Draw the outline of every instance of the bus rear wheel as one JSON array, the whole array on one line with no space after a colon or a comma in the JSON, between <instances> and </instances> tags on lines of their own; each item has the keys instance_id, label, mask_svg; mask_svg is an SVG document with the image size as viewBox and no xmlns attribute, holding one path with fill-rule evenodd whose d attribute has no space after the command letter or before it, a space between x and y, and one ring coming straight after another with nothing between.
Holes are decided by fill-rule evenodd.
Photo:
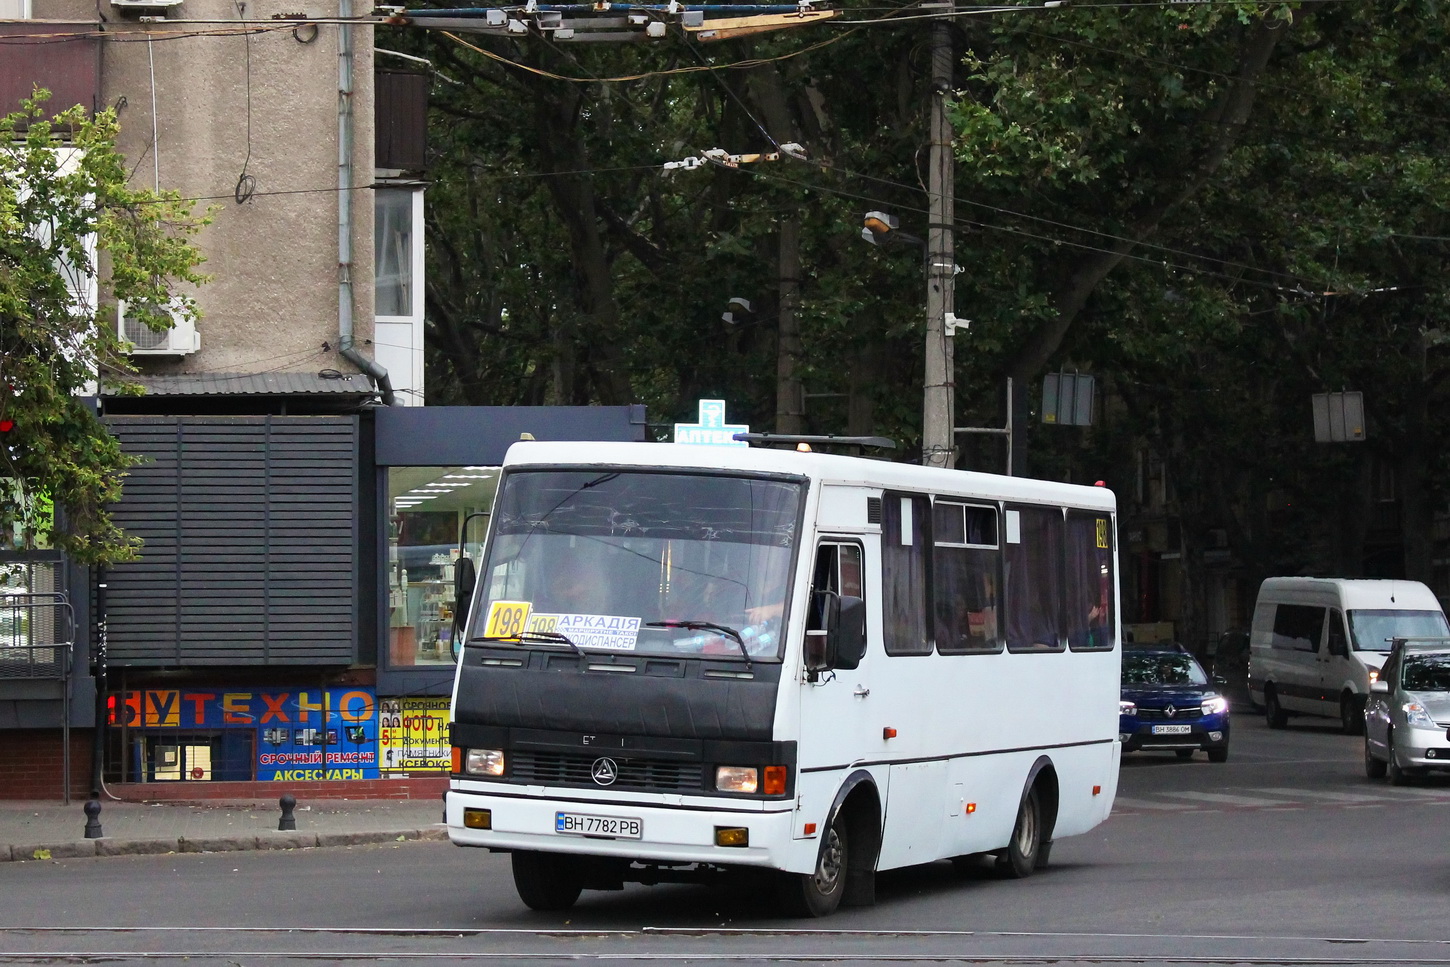
<instances>
[{"instance_id":1,"label":"bus rear wheel","mask_svg":"<svg viewBox=\"0 0 1450 967\"><path fill-rule=\"evenodd\" d=\"M1042 842L1041 806L1035 784L1022 799L1012 835L1006 848L997 858L997 868L999 872L1012 878L1023 878L1031 875L1038 866Z\"/></svg>"},{"instance_id":2,"label":"bus rear wheel","mask_svg":"<svg viewBox=\"0 0 1450 967\"><path fill-rule=\"evenodd\" d=\"M815 870L809 874L782 873L779 883L779 900L788 913L798 917L818 918L831 915L839 907L845 891L849 844L844 817L838 812L825 832L818 854Z\"/></svg>"},{"instance_id":3,"label":"bus rear wheel","mask_svg":"<svg viewBox=\"0 0 1450 967\"><path fill-rule=\"evenodd\" d=\"M563 911L571 908L577 900L582 890L582 880L578 864L573 857L559 854L530 851L514 851L512 855L512 872L517 893L526 906L537 911Z\"/></svg>"}]
</instances>

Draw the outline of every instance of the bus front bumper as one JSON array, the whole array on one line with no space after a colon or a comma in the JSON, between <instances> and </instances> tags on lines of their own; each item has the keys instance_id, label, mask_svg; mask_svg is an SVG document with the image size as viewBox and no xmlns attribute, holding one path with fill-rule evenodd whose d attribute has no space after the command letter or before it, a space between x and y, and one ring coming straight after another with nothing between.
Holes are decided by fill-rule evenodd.
<instances>
[{"instance_id":1,"label":"bus front bumper","mask_svg":"<svg viewBox=\"0 0 1450 967\"><path fill-rule=\"evenodd\" d=\"M445 810L449 838L455 845L503 850L531 850L624 858L647 863L696 863L786 869L813 861L819 838L794 839L794 802L751 803L756 808L742 808L739 801L710 800L710 806L691 806L630 801L574 801L529 794L528 787L509 787L509 794L452 789L447 792ZM746 831L741 845L719 846L716 839L724 835L739 841L738 829Z\"/></svg>"}]
</instances>

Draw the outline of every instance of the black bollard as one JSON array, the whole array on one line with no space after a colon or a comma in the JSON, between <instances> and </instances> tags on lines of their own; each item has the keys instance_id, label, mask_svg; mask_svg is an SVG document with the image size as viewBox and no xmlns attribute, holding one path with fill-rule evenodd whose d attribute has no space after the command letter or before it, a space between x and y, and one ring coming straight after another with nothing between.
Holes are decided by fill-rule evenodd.
<instances>
[{"instance_id":1,"label":"black bollard","mask_svg":"<svg viewBox=\"0 0 1450 967\"><path fill-rule=\"evenodd\" d=\"M101 822L100 824L99 817L102 808L100 802L94 799L86 802L83 809L87 817L84 833L85 839L94 839L103 837Z\"/></svg>"},{"instance_id":2,"label":"black bollard","mask_svg":"<svg viewBox=\"0 0 1450 967\"><path fill-rule=\"evenodd\" d=\"M283 831L296 830L296 820L293 812L296 805L296 798L288 793L278 799L281 810L281 816L279 821L278 830Z\"/></svg>"}]
</instances>

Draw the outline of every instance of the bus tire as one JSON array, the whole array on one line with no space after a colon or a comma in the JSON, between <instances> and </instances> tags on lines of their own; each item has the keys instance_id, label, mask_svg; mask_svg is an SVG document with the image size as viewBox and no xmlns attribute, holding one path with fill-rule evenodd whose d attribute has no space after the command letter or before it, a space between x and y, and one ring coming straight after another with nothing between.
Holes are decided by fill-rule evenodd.
<instances>
[{"instance_id":1,"label":"bus tire","mask_svg":"<svg viewBox=\"0 0 1450 967\"><path fill-rule=\"evenodd\" d=\"M996 865L999 872L1011 878L1024 878L1031 875L1036 869L1041 852L1042 834L1042 823L1041 808L1035 783L1022 799L1011 837L1005 849L999 854Z\"/></svg>"},{"instance_id":2,"label":"bus tire","mask_svg":"<svg viewBox=\"0 0 1450 967\"><path fill-rule=\"evenodd\" d=\"M822 838L814 872L807 874L782 873L778 893L781 904L790 915L803 918L819 918L831 915L840 905L845 892L849 851L849 843L843 811L839 809Z\"/></svg>"},{"instance_id":3,"label":"bus tire","mask_svg":"<svg viewBox=\"0 0 1450 967\"><path fill-rule=\"evenodd\" d=\"M517 893L526 906L537 911L562 911L570 909L576 902L582 890L582 881L578 864L573 857L560 854L521 850L512 852L512 872Z\"/></svg>"}]
</instances>

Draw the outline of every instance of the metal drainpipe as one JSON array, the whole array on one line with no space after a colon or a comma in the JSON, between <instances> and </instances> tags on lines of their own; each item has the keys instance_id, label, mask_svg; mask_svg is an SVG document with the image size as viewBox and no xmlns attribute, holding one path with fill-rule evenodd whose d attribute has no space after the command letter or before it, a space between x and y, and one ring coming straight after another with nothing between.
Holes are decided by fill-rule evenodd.
<instances>
[{"instance_id":1,"label":"metal drainpipe","mask_svg":"<svg viewBox=\"0 0 1450 967\"><path fill-rule=\"evenodd\" d=\"M353 25L349 22L353 15L352 0L339 0L338 129L338 301L340 354L374 380L382 394L383 404L390 406L398 405L388 371L374 359L364 355L355 348L353 326L352 248L351 244L353 172Z\"/></svg>"}]
</instances>

